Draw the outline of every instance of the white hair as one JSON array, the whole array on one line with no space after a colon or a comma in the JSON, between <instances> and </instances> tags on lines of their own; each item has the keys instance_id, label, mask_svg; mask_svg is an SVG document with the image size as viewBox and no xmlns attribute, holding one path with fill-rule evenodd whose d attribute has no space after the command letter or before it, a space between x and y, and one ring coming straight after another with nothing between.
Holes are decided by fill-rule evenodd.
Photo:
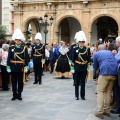
<instances>
[{"instance_id":1,"label":"white hair","mask_svg":"<svg viewBox=\"0 0 120 120\"><path fill-rule=\"evenodd\" d=\"M120 37L119 35L116 39L116 42L120 42Z\"/></svg>"},{"instance_id":2,"label":"white hair","mask_svg":"<svg viewBox=\"0 0 120 120\"><path fill-rule=\"evenodd\" d=\"M2 48L5 52L9 47L9 45L7 44L3 44L2 47Z\"/></svg>"}]
</instances>

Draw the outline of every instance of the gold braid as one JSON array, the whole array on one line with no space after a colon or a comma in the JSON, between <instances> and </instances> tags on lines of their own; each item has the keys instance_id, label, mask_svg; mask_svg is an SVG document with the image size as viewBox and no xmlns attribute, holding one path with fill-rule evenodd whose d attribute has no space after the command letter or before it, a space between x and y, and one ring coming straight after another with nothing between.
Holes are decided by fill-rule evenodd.
<instances>
[{"instance_id":1,"label":"gold braid","mask_svg":"<svg viewBox=\"0 0 120 120\"><path fill-rule=\"evenodd\" d=\"M18 56L19 55L23 53L24 52L26 47L25 46L22 52L14 52L14 59L16 56L19 60L24 61L23 59Z\"/></svg>"},{"instance_id":2,"label":"gold braid","mask_svg":"<svg viewBox=\"0 0 120 120\"><path fill-rule=\"evenodd\" d=\"M84 59L80 56L83 55L87 52L88 48L85 49L87 50L83 53L79 53L78 55L78 59L79 58L83 61L81 62L85 62L85 60L82 60Z\"/></svg>"},{"instance_id":3,"label":"gold braid","mask_svg":"<svg viewBox=\"0 0 120 120\"><path fill-rule=\"evenodd\" d=\"M35 53L42 54L37 51L40 50L45 46L43 44L42 47L39 49L35 49Z\"/></svg>"}]
</instances>

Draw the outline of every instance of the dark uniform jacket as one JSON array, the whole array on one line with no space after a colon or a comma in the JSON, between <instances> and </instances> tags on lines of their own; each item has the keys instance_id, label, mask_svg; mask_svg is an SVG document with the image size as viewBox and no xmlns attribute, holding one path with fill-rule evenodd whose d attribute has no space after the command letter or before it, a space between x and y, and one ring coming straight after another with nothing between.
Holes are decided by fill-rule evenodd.
<instances>
[{"instance_id":1,"label":"dark uniform jacket","mask_svg":"<svg viewBox=\"0 0 120 120\"><path fill-rule=\"evenodd\" d=\"M45 59L45 45L44 45L40 43L39 45L36 44L32 46L31 58L33 59L33 63L38 63L42 62L42 59ZM37 55L38 55L38 56L37 57ZM39 56L40 55L42 56Z\"/></svg>"},{"instance_id":2,"label":"dark uniform jacket","mask_svg":"<svg viewBox=\"0 0 120 120\"><path fill-rule=\"evenodd\" d=\"M82 50L81 48L78 47L80 46L77 46L73 48L72 52L72 56L71 61L72 59L72 65L74 66L75 70L75 72L78 72L87 71L87 66L90 61L90 48L88 48L84 46L83 46ZM85 63L87 64L84 64Z\"/></svg>"},{"instance_id":3,"label":"dark uniform jacket","mask_svg":"<svg viewBox=\"0 0 120 120\"><path fill-rule=\"evenodd\" d=\"M26 47L25 46L21 46L21 44L19 48L17 47L15 46L17 45L12 45L14 46L10 46L9 49L7 62L7 66L10 66L11 72L23 72L24 71L24 67L27 66L28 66L28 51ZM12 61L16 62L14 61L21 61L25 63L12 63Z\"/></svg>"},{"instance_id":4,"label":"dark uniform jacket","mask_svg":"<svg viewBox=\"0 0 120 120\"><path fill-rule=\"evenodd\" d=\"M74 47L79 45L77 44L73 44L70 46L69 53L69 58L71 61L72 57L72 52Z\"/></svg>"}]
</instances>

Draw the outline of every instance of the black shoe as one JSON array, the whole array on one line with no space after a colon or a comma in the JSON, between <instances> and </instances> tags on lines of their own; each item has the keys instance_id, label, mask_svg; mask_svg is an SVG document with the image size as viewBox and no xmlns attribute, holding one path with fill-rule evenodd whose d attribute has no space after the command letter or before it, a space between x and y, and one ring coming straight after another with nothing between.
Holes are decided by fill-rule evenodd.
<instances>
[{"instance_id":1,"label":"black shoe","mask_svg":"<svg viewBox=\"0 0 120 120\"><path fill-rule=\"evenodd\" d=\"M85 98L83 97L80 99L85 100Z\"/></svg>"},{"instance_id":2,"label":"black shoe","mask_svg":"<svg viewBox=\"0 0 120 120\"><path fill-rule=\"evenodd\" d=\"M39 84L42 84L42 82L39 82Z\"/></svg>"},{"instance_id":3,"label":"black shoe","mask_svg":"<svg viewBox=\"0 0 120 120\"><path fill-rule=\"evenodd\" d=\"M20 96L18 96L18 100L22 100L22 97Z\"/></svg>"},{"instance_id":4,"label":"black shoe","mask_svg":"<svg viewBox=\"0 0 120 120\"><path fill-rule=\"evenodd\" d=\"M13 101L17 99L17 97L13 96L13 98L11 100Z\"/></svg>"},{"instance_id":5,"label":"black shoe","mask_svg":"<svg viewBox=\"0 0 120 120\"><path fill-rule=\"evenodd\" d=\"M79 100L79 98L77 97L74 99Z\"/></svg>"},{"instance_id":6,"label":"black shoe","mask_svg":"<svg viewBox=\"0 0 120 120\"><path fill-rule=\"evenodd\" d=\"M65 79L65 76L62 76L61 79Z\"/></svg>"},{"instance_id":7,"label":"black shoe","mask_svg":"<svg viewBox=\"0 0 120 120\"><path fill-rule=\"evenodd\" d=\"M32 84L37 84L39 82L35 82Z\"/></svg>"},{"instance_id":8,"label":"black shoe","mask_svg":"<svg viewBox=\"0 0 120 120\"><path fill-rule=\"evenodd\" d=\"M120 111L116 110L117 109L114 109L110 110L111 113L116 114L120 114Z\"/></svg>"},{"instance_id":9,"label":"black shoe","mask_svg":"<svg viewBox=\"0 0 120 120\"><path fill-rule=\"evenodd\" d=\"M41 75L44 76L44 74Z\"/></svg>"}]
</instances>

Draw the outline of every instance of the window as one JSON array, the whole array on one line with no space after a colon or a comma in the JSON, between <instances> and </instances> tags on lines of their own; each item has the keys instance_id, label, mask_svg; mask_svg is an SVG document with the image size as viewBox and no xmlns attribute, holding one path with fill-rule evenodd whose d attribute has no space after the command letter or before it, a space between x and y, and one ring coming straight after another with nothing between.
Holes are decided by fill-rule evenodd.
<instances>
[{"instance_id":1,"label":"window","mask_svg":"<svg viewBox=\"0 0 120 120\"><path fill-rule=\"evenodd\" d=\"M5 25L5 26L7 30L8 32L9 30L9 25Z\"/></svg>"},{"instance_id":2,"label":"window","mask_svg":"<svg viewBox=\"0 0 120 120\"><path fill-rule=\"evenodd\" d=\"M9 8L10 6L11 5L7 2L4 2L3 4L3 8Z\"/></svg>"},{"instance_id":3,"label":"window","mask_svg":"<svg viewBox=\"0 0 120 120\"><path fill-rule=\"evenodd\" d=\"M9 20L9 14L4 14L3 16L3 20Z\"/></svg>"}]
</instances>

